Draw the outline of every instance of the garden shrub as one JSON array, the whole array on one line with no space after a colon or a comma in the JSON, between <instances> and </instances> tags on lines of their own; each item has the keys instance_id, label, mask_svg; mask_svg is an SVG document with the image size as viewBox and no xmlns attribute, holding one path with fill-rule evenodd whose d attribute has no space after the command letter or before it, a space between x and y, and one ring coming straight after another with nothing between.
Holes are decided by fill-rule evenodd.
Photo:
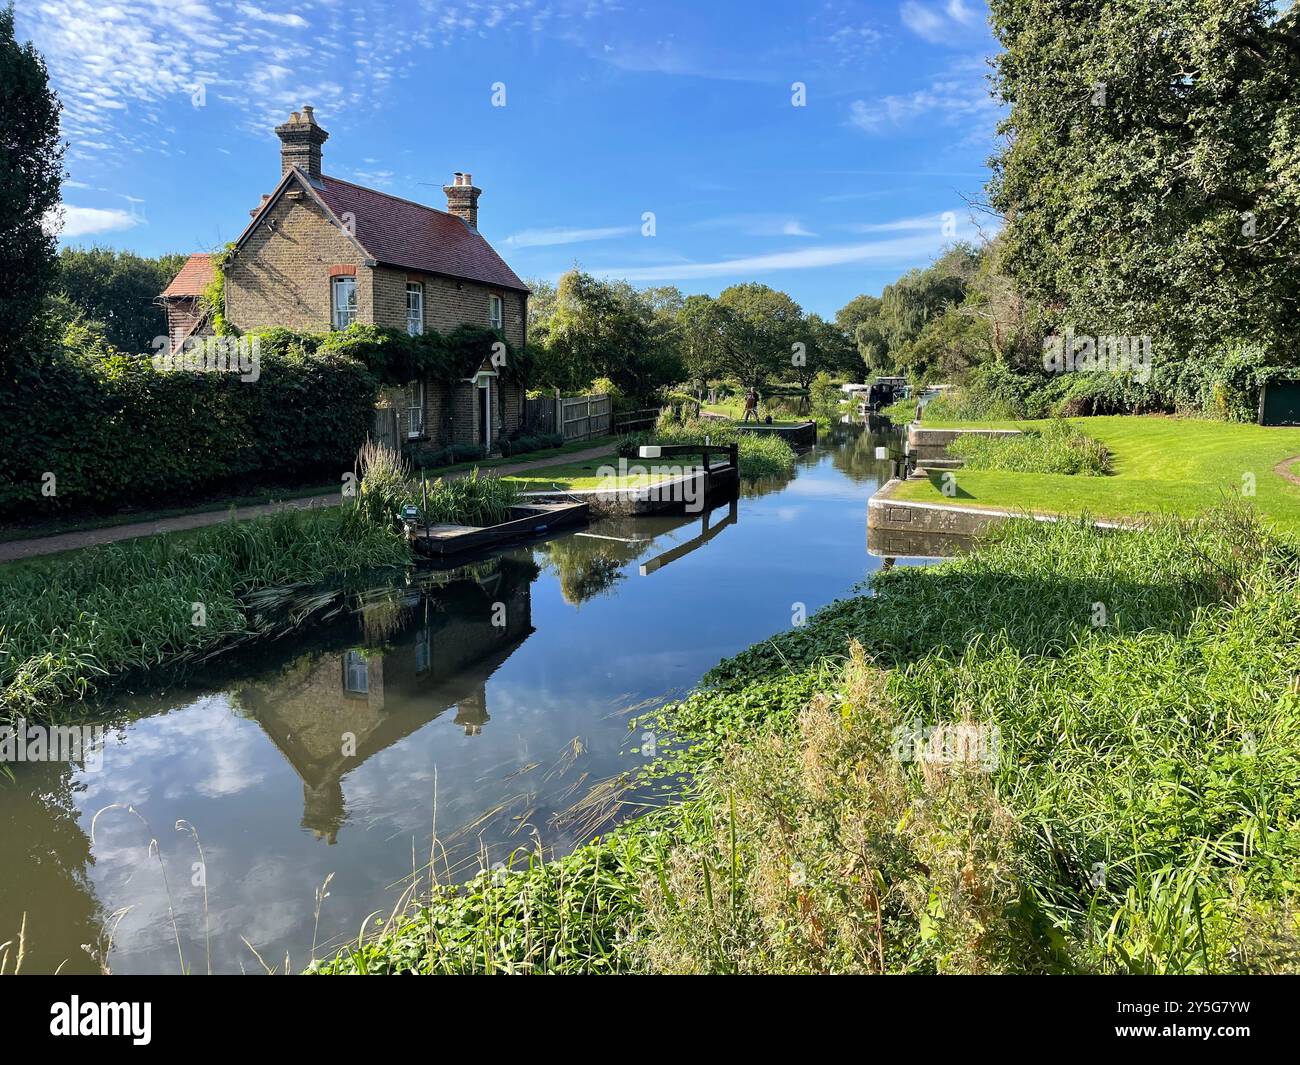
<instances>
[{"instance_id":1,"label":"garden shrub","mask_svg":"<svg viewBox=\"0 0 1300 1065\"><path fill-rule=\"evenodd\" d=\"M973 368L960 390L931 401L925 412L926 421L959 421L1033 419L1058 415L1069 417L1130 414L1169 413L1251 423L1256 419L1261 387L1276 377L1295 372L1270 363L1263 345L1239 339L1227 339L1206 352L1155 360L1148 380L1138 380L1131 371L1072 372L1055 375L1016 371L1002 363L992 362Z\"/></svg>"},{"instance_id":2,"label":"garden shrub","mask_svg":"<svg viewBox=\"0 0 1300 1065\"><path fill-rule=\"evenodd\" d=\"M1111 472L1110 456L1106 447L1066 420L1053 420L1040 429L1027 429L1019 435L995 436L976 434L962 434L950 443L947 450L951 456L962 459L966 468L1017 472L1098 475Z\"/></svg>"},{"instance_id":3,"label":"garden shrub","mask_svg":"<svg viewBox=\"0 0 1300 1065\"><path fill-rule=\"evenodd\" d=\"M414 451L412 459L413 465L420 469L436 469L482 459L486 457L485 449L479 445L464 443L452 443L438 447L427 447Z\"/></svg>"},{"instance_id":4,"label":"garden shrub","mask_svg":"<svg viewBox=\"0 0 1300 1065\"><path fill-rule=\"evenodd\" d=\"M539 450L556 448L564 445L564 439L562 434L529 434L525 433L501 441L499 446L503 456L511 456L520 455Z\"/></svg>"}]
</instances>

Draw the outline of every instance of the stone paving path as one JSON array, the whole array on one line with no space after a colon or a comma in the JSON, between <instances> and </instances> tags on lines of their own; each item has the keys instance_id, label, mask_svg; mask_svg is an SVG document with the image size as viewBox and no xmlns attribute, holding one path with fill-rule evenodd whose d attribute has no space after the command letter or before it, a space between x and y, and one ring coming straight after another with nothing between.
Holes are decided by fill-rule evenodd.
<instances>
[{"instance_id":1,"label":"stone paving path","mask_svg":"<svg viewBox=\"0 0 1300 1065\"><path fill-rule=\"evenodd\" d=\"M141 537L193 529L219 524L232 519L227 508L198 513L78 531L25 540L0 542L0 563ZM614 445L606 444L549 458L500 465L483 470L484 474L502 476L533 469L579 462L609 454ZM338 493L272 503L237 507L234 512L234 520L245 520L287 509L335 506L341 501ZM441 475L448 481L470 474L470 468Z\"/></svg>"}]
</instances>

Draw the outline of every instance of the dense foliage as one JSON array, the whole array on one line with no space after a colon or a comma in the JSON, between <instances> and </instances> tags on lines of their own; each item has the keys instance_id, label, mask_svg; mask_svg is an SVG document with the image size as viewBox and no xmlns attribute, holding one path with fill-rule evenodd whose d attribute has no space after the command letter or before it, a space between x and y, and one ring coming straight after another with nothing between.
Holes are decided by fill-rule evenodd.
<instances>
[{"instance_id":1,"label":"dense foliage","mask_svg":"<svg viewBox=\"0 0 1300 1065\"><path fill-rule=\"evenodd\" d=\"M318 334L293 333L286 330L272 330L262 334L263 341L279 348L298 348L307 352L338 355L353 359L366 366L383 384L404 385L416 379L428 379L449 384L472 375L487 360L505 378L522 385L529 381L532 353L513 347L500 332L484 327L463 324L443 335L431 329L412 337L404 331L354 323L345 330Z\"/></svg>"},{"instance_id":2,"label":"dense foliage","mask_svg":"<svg viewBox=\"0 0 1300 1065\"><path fill-rule=\"evenodd\" d=\"M792 382L806 389L819 371L858 376L863 368L849 333L840 324L805 312L789 295L758 283L729 286L716 299L705 295L685 296L671 285L638 289L624 282L603 281L575 269L564 275L557 286L534 280L529 312L529 345L536 353L537 371L532 380L539 389L612 394L617 405L646 406L659 401L664 391L686 379L694 388L716 380L732 380L746 387L771 380Z\"/></svg>"},{"instance_id":3,"label":"dense foliage","mask_svg":"<svg viewBox=\"0 0 1300 1065\"><path fill-rule=\"evenodd\" d=\"M651 401L657 390L678 380L682 372L673 319L682 296L673 288L636 289L625 282L604 281L575 268L562 276L557 287L534 281L534 296L530 299L528 341L537 365L531 384L546 391L557 388L566 394L586 393L598 378L609 382L619 394L635 398L638 403Z\"/></svg>"},{"instance_id":4,"label":"dense foliage","mask_svg":"<svg viewBox=\"0 0 1300 1065\"><path fill-rule=\"evenodd\" d=\"M63 248L59 255L56 291L54 298L56 319L64 326L75 322L98 325L110 345L128 353L154 353L156 338L167 336L167 317L157 298L185 262L186 256L177 254L148 258L130 252L95 246L91 248Z\"/></svg>"},{"instance_id":5,"label":"dense foliage","mask_svg":"<svg viewBox=\"0 0 1300 1065\"><path fill-rule=\"evenodd\" d=\"M359 362L323 347L311 353L279 333L264 336L257 381L242 380L240 373L159 370L150 358L120 353L87 327L73 327L63 345L48 354L46 361L0 392L0 514L26 520L71 510L114 509L267 483L288 483L316 478L340 483L369 427L377 386L375 375Z\"/></svg>"},{"instance_id":6,"label":"dense foliage","mask_svg":"<svg viewBox=\"0 0 1300 1065\"><path fill-rule=\"evenodd\" d=\"M1063 7L1057 0L993 0L992 25L1004 48L997 60L997 89L1012 109L1005 127L1011 138L996 159L991 203L1007 218L1005 262L1025 292L1084 334L1151 334L1159 359L1193 358L1231 336L1257 339L1275 354L1295 346L1300 308L1300 233L1294 223L1300 206L1300 42L1294 5L1280 15L1272 0L1095 0Z\"/></svg>"},{"instance_id":7,"label":"dense foliage","mask_svg":"<svg viewBox=\"0 0 1300 1065\"><path fill-rule=\"evenodd\" d=\"M348 471L369 427L380 384L403 384L418 376L455 381L496 356L499 373L519 376L527 372L526 359L491 330L463 325L447 335L408 336L404 333L356 324L341 332L315 334L273 329L239 338L259 353L256 380L245 380L240 373L157 368L152 357L121 353L95 327L75 325L68 329L62 345L0 392L0 515L27 519L68 510L113 509L167 499L183 499L265 483L284 484L317 479L337 482Z\"/></svg>"},{"instance_id":8,"label":"dense foliage","mask_svg":"<svg viewBox=\"0 0 1300 1065\"><path fill-rule=\"evenodd\" d=\"M45 63L30 42L20 46L15 37L13 4L0 10L0 275L5 281L0 287L0 387L23 366L32 362L41 338L40 318L55 278L54 236L46 228L47 216L55 215L60 201L64 148L59 139L59 101L50 89Z\"/></svg>"}]
</instances>

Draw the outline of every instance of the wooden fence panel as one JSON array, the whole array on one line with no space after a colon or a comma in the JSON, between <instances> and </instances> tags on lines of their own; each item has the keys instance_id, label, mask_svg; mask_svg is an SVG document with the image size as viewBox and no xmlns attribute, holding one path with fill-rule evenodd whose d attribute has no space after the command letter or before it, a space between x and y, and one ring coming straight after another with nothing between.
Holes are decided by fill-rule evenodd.
<instances>
[{"instance_id":1,"label":"wooden fence panel","mask_svg":"<svg viewBox=\"0 0 1300 1065\"><path fill-rule=\"evenodd\" d=\"M563 398L558 402L562 433L566 442L584 440L608 434L611 428L612 416L612 398L604 395Z\"/></svg>"},{"instance_id":2,"label":"wooden fence panel","mask_svg":"<svg viewBox=\"0 0 1300 1065\"><path fill-rule=\"evenodd\" d=\"M555 400L550 397L530 398L525 400L525 424L531 432L539 434L551 434L556 432L555 423Z\"/></svg>"}]
</instances>

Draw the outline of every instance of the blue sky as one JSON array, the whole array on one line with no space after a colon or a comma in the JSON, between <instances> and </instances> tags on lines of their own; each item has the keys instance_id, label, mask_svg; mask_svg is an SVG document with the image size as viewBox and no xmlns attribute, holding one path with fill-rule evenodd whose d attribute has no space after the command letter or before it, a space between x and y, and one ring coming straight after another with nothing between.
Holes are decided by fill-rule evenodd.
<instances>
[{"instance_id":1,"label":"blue sky","mask_svg":"<svg viewBox=\"0 0 1300 1065\"><path fill-rule=\"evenodd\" d=\"M978 236L962 197L980 194L1000 112L988 94L987 57L995 50L982 0L874 0L870 2L674 4L592 0L314 0L298 3L257 0L17 0L17 30L43 51L64 104L70 180L65 187L65 244L102 243L146 253L211 250L234 238L280 173L273 126L306 102L331 136L323 151L325 172L439 207L453 170L470 171L481 188L480 228L523 278L555 278L575 263L597 274L715 294L736 281L759 280L790 292L807 310L830 315L852 296L879 289L953 240ZM643 235L645 213L654 214L654 235Z\"/></svg>"}]
</instances>

